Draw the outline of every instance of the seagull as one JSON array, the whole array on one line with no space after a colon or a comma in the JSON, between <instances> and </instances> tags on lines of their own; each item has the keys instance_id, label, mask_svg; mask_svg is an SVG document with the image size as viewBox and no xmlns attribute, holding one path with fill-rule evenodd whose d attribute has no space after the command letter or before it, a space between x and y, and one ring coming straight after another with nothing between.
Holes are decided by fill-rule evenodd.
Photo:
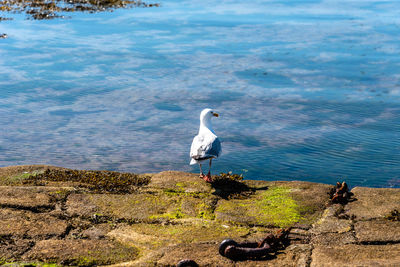
<instances>
[{"instance_id":1,"label":"seagull","mask_svg":"<svg viewBox=\"0 0 400 267\"><path fill-rule=\"evenodd\" d=\"M200 125L198 135L195 136L192 143L190 153L191 160L189 165L199 164L200 170L200 178L204 179L207 182L212 182L210 170L211 170L212 159L218 157L221 153L221 145L220 141L212 129L211 120L213 116L217 117L220 116L211 109L207 108L201 111L200 118ZM209 171L207 175L204 175L201 167L202 163L207 160L209 160Z\"/></svg>"}]
</instances>

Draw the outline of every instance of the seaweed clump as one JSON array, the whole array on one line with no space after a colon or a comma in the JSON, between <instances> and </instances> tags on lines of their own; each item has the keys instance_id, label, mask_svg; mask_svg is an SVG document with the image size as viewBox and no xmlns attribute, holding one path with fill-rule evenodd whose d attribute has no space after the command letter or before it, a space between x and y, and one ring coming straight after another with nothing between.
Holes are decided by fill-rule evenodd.
<instances>
[{"instance_id":1,"label":"seaweed clump","mask_svg":"<svg viewBox=\"0 0 400 267\"><path fill-rule=\"evenodd\" d=\"M396 210L391 211L389 215L386 216L386 219L393 221L400 221L400 213L399 211L395 209Z\"/></svg>"},{"instance_id":2,"label":"seaweed clump","mask_svg":"<svg viewBox=\"0 0 400 267\"><path fill-rule=\"evenodd\" d=\"M253 194L255 190L246 185L243 181L243 174L234 174L230 171L226 173L221 173L213 177L212 185L215 189L215 194L225 199L240 198L246 198Z\"/></svg>"},{"instance_id":3,"label":"seaweed clump","mask_svg":"<svg viewBox=\"0 0 400 267\"><path fill-rule=\"evenodd\" d=\"M64 182L77 182L79 186L86 188L97 193L130 193L136 190L140 186L147 185L150 181L150 176L141 176L131 173L123 173L111 171L73 170L53 170L47 169L44 173L32 175L23 183L28 183L32 182L36 185L43 185L45 181Z\"/></svg>"},{"instance_id":4,"label":"seaweed clump","mask_svg":"<svg viewBox=\"0 0 400 267\"><path fill-rule=\"evenodd\" d=\"M159 7L158 3L148 4L141 1L127 0L122 1L118 0L0 0L0 11L4 11L12 13L27 13L28 18L38 20L60 18L64 17L59 13L72 12L89 12L91 13L107 11L112 11L118 8L145 7Z\"/></svg>"}]
</instances>

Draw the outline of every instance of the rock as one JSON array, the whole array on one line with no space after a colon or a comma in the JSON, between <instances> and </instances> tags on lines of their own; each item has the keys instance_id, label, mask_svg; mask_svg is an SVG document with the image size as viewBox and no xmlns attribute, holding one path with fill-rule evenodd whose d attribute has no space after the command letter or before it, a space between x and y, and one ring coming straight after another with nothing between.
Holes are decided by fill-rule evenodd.
<instances>
[{"instance_id":1,"label":"rock","mask_svg":"<svg viewBox=\"0 0 400 267\"><path fill-rule=\"evenodd\" d=\"M376 218L383 218L388 215L394 210L400 210L400 195L398 189L388 188L373 188L355 187L350 191L354 193L355 201L348 203L345 207L345 212L349 217L353 217L357 220L368 220Z\"/></svg>"},{"instance_id":2,"label":"rock","mask_svg":"<svg viewBox=\"0 0 400 267\"><path fill-rule=\"evenodd\" d=\"M335 206L331 206L326 209L323 214L321 218L314 224L312 230L311 228L310 232L315 234L332 233L342 233L347 232L352 230L352 222L349 220L339 219L337 216L337 209Z\"/></svg>"},{"instance_id":3,"label":"rock","mask_svg":"<svg viewBox=\"0 0 400 267\"><path fill-rule=\"evenodd\" d=\"M341 266L345 267L360 266L400 266L400 244L386 245L373 245L375 246L348 244L350 245L330 246L315 246L312 252L312 256L311 267L322 267Z\"/></svg>"},{"instance_id":4,"label":"rock","mask_svg":"<svg viewBox=\"0 0 400 267\"><path fill-rule=\"evenodd\" d=\"M4 236L21 237L39 239L55 237L59 237L65 234L67 230L68 224L64 221L53 217L47 214L41 214L35 213L28 211L24 211L5 209L0 209L0 236Z\"/></svg>"},{"instance_id":5,"label":"rock","mask_svg":"<svg viewBox=\"0 0 400 267\"><path fill-rule=\"evenodd\" d=\"M353 232L346 232L342 233L327 233L316 235L311 238L311 243L316 245L333 246L337 246L347 244L353 244L357 242Z\"/></svg>"},{"instance_id":6,"label":"rock","mask_svg":"<svg viewBox=\"0 0 400 267\"><path fill-rule=\"evenodd\" d=\"M328 191L328 187L324 185L314 184L315 189L310 183L293 182L283 183L271 182L265 184L264 188L256 190L255 194L246 199L224 199L219 201L215 210L217 220L245 225L267 225L275 227L285 227L293 225L297 223L312 223L322 212L324 208L324 204L329 198ZM308 195L311 189L312 198Z\"/></svg>"},{"instance_id":7,"label":"rock","mask_svg":"<svg viewBox=\"0 0 400 267\"><path fill-rule=\"evenodd\" d=\"M400 243L400 221L378 220L372 221L364 221L356 222L354 226L354 230L355 230L358 241L362 243Z\"/></svg>"},{"instance_id":8,"label":"rock","mask_svg":"<svg viewBox=\"0 0 400 267\"><path fill-rule=\"evenodd\" d=\"M188 244L191 243L208 242L217 243L229 237L236 238L243 236L247 236L249 233L249 228L238 226L230 226L222 225L217 222L206 222L202 220L191 220L186 222L183 224L168 224L164 225L160 224L149 224L143 223L128 225L123 225L111 231L108 235L123 243L134 244L141 247L150 248L155 248L165 246L169 246L184 243Z\"/></svg>"},{"instance_id":9,"label":"rock","mask_svg":"<svg viewBox=\"0 0 400 267\"><path fill-rule=\"evenodd\" d=\"M290 267L288 266L299 267L307 267L311 259L311 246L307 244L295 244L288 247L283 251L279 251L274 255L273 253L268 260L260 261L253 261L251 260L235 262L235 266L241 267L254 266L269 266L278 267L285 266Z\"/></svg>"},{"instance_id":10,"label":"rock","mask_svg":"<svg viewBox=\"0 0 400 267\"><path fill-rule=\"evenodd\" d=\"M148 187L152 187L160 189L167 189L177 191L183 191L187 193L193 192L200 193L211 193L212 189L211 185L205 182L204 180L200 179L198 175L191 173L182 172L174 171L164 171L151 176L151 181Z\"/></svg>"},{"instance_id":11,"label":"rock","mask_svg":"<svg viewBox=\"0 0 400 267\"><path fill-rule=\"evenodd\" d=\"M2 167L0 169L0 185L9 185L20 184L27 178L31 175L34 174L42 173L47 169L64 169L64 168L46 165L18 165L20 166L16 166Z\"/></svg>"},{"instance_id":12,"label":"rock","mask_svg":"<svg viewBox=\"0 0 400 267\"><path fill-rule=\"evenodd\" d=\"M66 204L66 211L69 216L78 216L87 218L91 218L94 214L98 213L99 208L91 201L90 196L89 194L70 194L67 199Z\"/></svg>"},{"instance_id":13,"label":"rock","mask_svg":"<svg viewBox=\"0 0 400 267\"><path fill-rule=\"evenodd\" d=\"M85 238L93 240L104 239L109 232L110 232L112 227L110 224L105 223L103 224L94 225L87 229L82 231L80 235L83 238Z\"/></svg>"},{"instance_id":14,"label":"rock","mask_svg":"<svg viewBox=\"0 0 400 267\"><path fill-rule=\"evenodd\" d=\"M189 257L193 260L200 266L211 266L215 265L223 267L233 266L233 262L226 258L219 255L218 250L218 244L208 243L193 243L191 244L181 244L174 246L170 246L163 249L162 248L163 256L154 262L158 266L175 266L180 260L185 259Z\"/></svg>"},{"instance_id":15,"label":"rock","mask_svg":"<svg viewBox=\"0 0 400 267\"><path fill-rule=\"evenodd\" d=\"M235 187L226 188L227 183L207 184L195 174L169 171L151 175L151 181L123 194L119 191L98 193L66 179L47 181L44 176L40 186L22 186L26 178L34 172L41 172L49 166L18 166L11 168L0 168L0 185L11 184L15 186L0 186L0 263L11 262L18 265L22 262L38 264L52 263L81 266L114 264L118 266L175 266L180 260L191 258L201 266L310 266L363 266L376 265L399 266L400 227L396 210L400 210L400 190L393 189L353 188L355 200L345 205L336 204L327 206L332 186L305 182L234 181ZM230 238L238 242L262 240L269 233L277 233L277 228L292 226L289 236L290 245L262 260L232 261L218 254L218 246L223 239Z\"/></svg>"},{"instance_id":16,"label":"rock","mask_svg":"<svg viewBox=\"0 0 400 267\"><path fill-rule=\"evenodd\" d=\"M30 251L23 256L23 259L27 261L35 261L54 262L65 265L77 265L81 266L102 265L111 264L120 262L133 260L137 258L139 253L138 249L132 246L126 246L119 243L106 240L44 240L38 242Z\"/></svg>"},{"instance_id":17,"label":"rock","mask_svg":"<svg viewBox=\"0 0 400 267\"><path fill-rule=\"evenodd\" d=\"M0 207L10 207L26 209L35 210L45 209L49 209L54 208L55 204L51 202L51 198L42 188L38 187L8 187L0 186Z\"/></svg>"}]
</instances>

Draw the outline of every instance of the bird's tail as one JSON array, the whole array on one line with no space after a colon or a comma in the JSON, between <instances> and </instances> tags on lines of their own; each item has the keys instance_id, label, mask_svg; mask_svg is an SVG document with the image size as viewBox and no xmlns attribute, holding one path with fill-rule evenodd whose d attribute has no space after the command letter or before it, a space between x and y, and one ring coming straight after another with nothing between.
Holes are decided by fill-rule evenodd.
<instances>
[{"instance_id":1,"label":"bird's tail","mask_svg":"<svg viewBox=\"0 0 400 267\"><path fill-rule=\"evenodd\" d=\"M194 165L194 164L198 163L198 161L192 158L190 162L190 165Z\"/></svg>"}]
</instances>

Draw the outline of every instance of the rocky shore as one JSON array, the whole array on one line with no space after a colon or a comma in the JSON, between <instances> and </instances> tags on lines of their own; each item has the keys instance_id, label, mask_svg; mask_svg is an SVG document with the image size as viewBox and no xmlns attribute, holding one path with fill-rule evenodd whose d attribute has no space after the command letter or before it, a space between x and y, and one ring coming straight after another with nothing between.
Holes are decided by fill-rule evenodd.
<instances>
[{"instance_id":1,"label":"rocky shore","mask_svg":"<svg viewBox=\"0 0 400 267\"><path fill-rule=\"evenodd\" d=\"M239 182L208 184L194 174L172 171L137 176L138 183L128 183L110 191L107 183L102 190L90 184L90 180L73 179L69 181L44 175L53 171L63 172L67 170L51 166L33 165L0 168L0 263L7 266L60 266L64 265L83 266L111 265L116 266L175 266L181 259L191 259L201 266L400 266L400 189L355 187L351 191L354 195L352 201L344 205L330 203L333 185L294 181L290 182L246 180ZM234 261L220 255L218 249L222 239L231 238L238 242L260 240L270 233L276 233L278 229L290 227L289 245L263 259Z\"/></svg>"}]
</instances>

